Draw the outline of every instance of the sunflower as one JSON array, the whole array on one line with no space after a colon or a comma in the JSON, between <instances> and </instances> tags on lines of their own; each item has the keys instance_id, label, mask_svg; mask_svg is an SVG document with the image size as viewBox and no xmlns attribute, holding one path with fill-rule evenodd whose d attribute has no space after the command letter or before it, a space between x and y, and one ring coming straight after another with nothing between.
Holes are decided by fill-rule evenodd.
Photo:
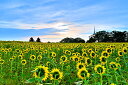
<instances>
[{"instance_id":1,"label":"sunflower","mask_svg":"<svg viewBox=\"0 0 128 85\"><path fill-rule=\"evenodd\" d=\"M80 57L74 56L73 57L73 61L78 62L79 62L80 59L78 58Z\"/></svg>"},{"instance_id":2,"label":"sunflower","mask_svg":"<svg viewBox=\"0 0 128 85\"><path fill-rule=\"evenodd\" d=\"M42 51L45 53L48 53L48 51L46 50Z\"/></svg>"},{"instance_id":3,"label":"sunflower","mask_svg":"<svg viewBox=\"0 0 128 85\"><path fill-rule=\"evenodd\" d=\"M112 53L112 49L110 48L106 48L106 52L110 54Z\"/></svg>"},{"instance_id":4,"label":"sunflower","mask_svg":"<svg viewBox=\"0 0 128 85\"><path fill-rule=\"evenodd\" d=\"M110 62L109 64L110 68L114 69L115 70L119 69L118 68L118 64L115 62Z\"/></svg>"},{"instance_id":5,"label":"sunflower","mask_svg":"<svg viewBox=\"0 0 128 85\"><path fill-rule=\"evenodd\" d=\"M109 53L105 51L103 51L101 55L102 56L104 56L109 57Z\"/></svg>"},{"instance_id":6,"label":"sunflower","mask_svg":"<svg viewBox=\"0 0 128 85\"><path fill-rule=\"evenodd\" d=\"M76 53L72 53L72 56L76 56Z\"/></svg>"},{"instance_id":7,"label":"sunflower","mask_svg":"<svg viewBox=\"0 0 128 85\"><path fill-rule=\"evenodd\" d=\"M13 61L14 59L15 58L10 58L9 61Z\"/></svg>"},{"instance_id":8,"label":"sunflower","mask_svg":"<svg viewBox=\"0 0 128 85\"><path fill-rule=\"evenodd\" d=\"M44 53L40 52L39 51L39 55L42 55Z\"/></svg>"},{"instance_id":9,"label":"sunflower","mask_svg":"<svg viewBox=\"0 0 128 85\"><path fill-rule=\"evenodd\" d=\"M87 66L92 64L92 60L89 58L85 57L85 63Z\"/></svg>"},{"instance_id":10,"label":"sunflower","mask_svg":"<svg viewBox=\"0 0 128 85\"><path fill-rule=\"evenodd\" d=\"M50 73L50 80L55 80L62 79L63 75L62 71L61 73L59 69L52 69L52 71Z\"/></svg>"},{"instance_id":11,"label":"sunflower","mask_svg":"<svg viewBox=\"0 0 128 85\"><path fill-rule=\"evenodd\" d=\"M38 60L41 60L42 58L41 54L40 56L39 54L37 57Z\"/></svg>"},{"instance_id":12,"label":"sunflower","mask_svg":"<svg viewBox=\"0 0 128 85\"><path fill-rule=\"evenodd\" d=\"M21 55L18 56L19 59L23 59L23 56Z\"/></svg>"},{"instance_id":13,"label":"sunflower","mask_svg":"<svg viewBox=\"0 0 128 85\"><path fill-rule=\"evenodd\" d=\"M15 50L16 53L20 53L21 51L18 49Z\"/></svg>"},{"instance_id":14,"label":"sunflower","mask_svg":"<svg viewBox=\"0 0 128 85\"><path fill-rule=\"evenodd\" d=\"M85 51L84 53L83 51L82 56L87 57L88 55Z\"/></svg>"},{"instance_id":15,"label":"sunflower","mask_svg":"<svg viewBox=\"0 0 128 85\"><path fill-rule=\"evenodd\" d=\"M66 62L67 61L67 57L64 55L65 56L61 56L60 61L62 62Z\"/></svg>"},{"instance_id":16,"label":"sunflower","mask_svg":"<svg viewBox=\"0 0 128 85\"><path fill-rule=\"evenodd\" d=\"M93 51L91 51L90 56L94 58L95 56L96 58L96 53Z\"/></svg>"},{"instance_id":17,"label":"sunflower","mask_svg":"<svg viewBox=\"0 0 128 85\"><path fill-rule=\"evenodd\" d=\"M106 56L102 56L99 58L101 63L103 64L107 63L107 57Z\"/></svg>"},{"instance_id":18,"label":"sunflower","mask_svg":"<svg viewBox=\"0 0 128 85\"><path fill-rule=\"evenodd\" d=\"M13 59L17 58L15 57L17 56L12 56Z\"/></svg>"},{"instance_id":19,"label":"sunflower","mask_svg":"<svg viewBox=\"0 0 128 85\"><path fill-rule=\"evenodd\" d=\"M101 74L100 75L105 73L106 68L103 66L99 64L95 66L94 69L97 74Z\"/></svg>"},{"instance_id":20,"label":"sunflower","mask_svg":"<svg viewBox=\"0 0 128 85\"><path fill-rule=\"evenodd\" d=\"M85 78L90 77L90 73L87 73L89 72L85 69L87 68L81 68L83 69L79 69L77 73L77 76L81 79L87 79Z\"/></svg>"},{"instance_id":21,"label":"sunflower","mask_svg":"<svg viewBox=\"0 0 128 85\"><path fill-rule=\"evenodd\" d=\"M35 60L36 58L36 56L35 55L31 55L30 58L31 60Z\"/></svg>"},{"instance_id":22,"label":"sunflower","mask_svg":"<svg viewBox=\"0 0 128 85\"><path fill-rule=\"evenodd\" d=\"M94 50L90 49L89 48L88 53L90 53Z\"/></svg>"},{"instance_id":23,"label":"sunflower","mask_svg":"<svg viewBox=\"0 0 128 85\"><path fill-rule=\"evenodd\" d=\"M46 64L47 68L48 67L50 63L49 60Z\"/></svg>"},{"instance_id":24,"label":"sunflower","mask_svg":"<svg viewBox=\"0 0 128 85\"><path fill-rule=\"evenodd\" d=\"M122 51L118 51L118 54L119 56L123 56L123 52Z\"/></svg>"},{"instance_id":25,"label":"sunflower","mask_svg":"<svg viewBox=\"0 0 128 85\"><path fill-rule=\"evenodd\" d=\"M85 64L83 63L77 63L76 66L77 70L78 70L84 67L85 69Z\"/></svg>"},{"instance_id":26,"label":"sunflower","mask_svg":"<svg viewBox=\"0 0 128 85\"><path fill-rule=\"evenodd\" d=\"M120 61L120 57L116 57L116 59L115 59L117 62Z\"/></svg>"},{"instance_id":27,"label":"sunflower","mask_svg":"<svg viewBox=\"0 0 128 85\"><path fill-rule=\"evenodd\" d=\"M125 46L122 50L122 52L126 54L128 51L128 50Z\"/></svg>"},{"instance_id":28,"label":"sunflower","mask_svg":"<svg viewBox=\"0 0 128 85\"><path fill-rule=\"evenodd\" d=\"M34 71L33 76L36 78L41 78L44 82L48 77L48 72L49 74L48 67L42 66L38 66L34 69L33 73Z\"/></svg>"},{"instance_id":29,"label":"sunflower","mask_svg":"<svg viewBox=\"0 0 128 85\"><path fill-rule=\"evenodd\" d=\"M82 49L82 52L86 52L86 49Z\"/></svg>"},{"instance_id":30,"label":"sunflower","mask_svg":"<svg viewBox=\"0 0 128 85\"><path fill-rule=\"evenodd\" d=\"M68 55L71 55L71 51L67 50L65 50L64 53Z\"/></svg>"},{"instance_id":31,"label":"sunflower","mask_svg":"<svg viewBox=\"0 0 128 85\"><path fill-rule=\"evenodd\" d=\"M22 65L25 65L26 64L26 60L25 59L21 61Z\"/></svg>"},{"instance_id":32,"label":"sunflower","mask_svg":"<svg viewBox=\"0 0 128 85\"><path fill-rule=\"evenodd\" d=\"M56 57L56 53L55 52L51 52L51 55L52 57Z\"/></svg>"},{"instance_id":33,"label":"sunflower","mask_svg":"<svg viewBox=\"0 0 128 85\"><path fill-rule=\"evenodd\" d=\"M0 59L0 64L4 64L4 60L2 59Z\"/></svg>"},{"instance_id":34,"label":"sunflower","mask_svg":"<svg viewBox=\"0 0 128 85\"><path fill-rule=\"evenodd\" d=\"M80 56L80 53L76 52L76 56Z\"/></svg>"}]
</instances>

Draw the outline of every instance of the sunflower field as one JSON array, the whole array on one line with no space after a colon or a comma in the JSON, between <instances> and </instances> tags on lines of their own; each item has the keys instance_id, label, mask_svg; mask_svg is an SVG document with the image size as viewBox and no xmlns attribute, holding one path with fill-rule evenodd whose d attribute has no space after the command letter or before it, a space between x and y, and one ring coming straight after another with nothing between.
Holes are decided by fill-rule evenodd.
<instances>
[{"instance_id":1,"label":"sunflower field","mask_svg":"<svg viewBox=\"0 0 128 85\"><path fill-rule=\"evenodd\" d=\"M1 41L0 44L0 85L128 85L128 43L49 43L27 42L13 42Z\"/></svg>"}]
</instances>

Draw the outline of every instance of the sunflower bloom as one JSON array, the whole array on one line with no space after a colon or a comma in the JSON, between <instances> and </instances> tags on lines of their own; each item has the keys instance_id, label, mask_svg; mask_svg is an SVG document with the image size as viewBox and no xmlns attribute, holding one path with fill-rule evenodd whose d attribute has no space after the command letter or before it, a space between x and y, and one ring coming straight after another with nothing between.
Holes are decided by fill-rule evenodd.
<instances>
[{"instance_id":1,"label":"sunflower bloom","mask_svg":"<svg viewBox=\"0 0 128 85\"><path fill-rule=\"evenodd\" d=\"M103 66L99 64L95 66L94 69L97 74L101 74L100 75L105 73L106 68Z\"/></svg>"},{"instance_id":2,"label":"sunflower bloom","mask_svg":"<svg viewBox=\"0 0 128 85\"><path fill-rule=\"evenodd\" d=\"M50 80L57 80L62 79L63 75L62 71L61 73L59 69L53 69L50 73Z\"/></svg>"},{"instance_id":3,"label":"sunflower bloom","mask_svg":"<svg viewBox=\"0 0 128 85\"><path fill-rule=\"evenodd\" d=\"M49 74L48 67L42 66L37 66L34 71L33 76L36 78L41 78L44 82L48 77L48 72Z\"/></svg>"},{"instance_id":4,"label":"sunflower bloom","mask_svg":"<svg viewBox=\"0 0 128 85\"><path fill-rule=\"evenodd\" d=\"M87 79L85 78L90 77L90 73L87 73L89 72L85 69L87 68L81 68L83 69L79 69L77 73L77 76L81 79Z\"/></svg>"}]
</instances>

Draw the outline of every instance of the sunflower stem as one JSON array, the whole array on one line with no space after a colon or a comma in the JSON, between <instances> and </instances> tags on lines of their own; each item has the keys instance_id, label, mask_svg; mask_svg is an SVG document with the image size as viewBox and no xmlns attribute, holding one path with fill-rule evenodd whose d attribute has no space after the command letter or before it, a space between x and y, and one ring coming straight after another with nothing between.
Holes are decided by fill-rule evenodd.
<instances>
[{"instance_id":1,"label":"sunflower stem","mask_svg":"<svg viewBox=\"0 0 128 85\"><path fill-rule=\"evenodd\" d=\"M2 63L1 65L1 76L2 74Z\"/></svg>"},{"instance_id":2,"label":"sunflower stem","mask_svg":"<svg viewBox=\"0 0 128 85\"><path fill-rule=\"evenodd\" d=\"M22 66L22 82L23 80L23 64Z\"/></svg>"},{"instance_id":3,"label":"sunflower stem","mask_svg":"<svg viewBox=\"0 0 128 85\"><path fill-rule=\"evenodd\" d=\"M102 73L101 76L100 74L101 78L100 82L101 84L99 85L102 85Z\"/></svg>"}]
</instances>

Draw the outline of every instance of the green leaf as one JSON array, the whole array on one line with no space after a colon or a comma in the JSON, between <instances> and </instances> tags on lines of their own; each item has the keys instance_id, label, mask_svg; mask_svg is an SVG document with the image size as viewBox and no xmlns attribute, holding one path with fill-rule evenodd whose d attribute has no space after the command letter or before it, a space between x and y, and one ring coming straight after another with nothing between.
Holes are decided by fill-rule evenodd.
<instances>
[{"instance_id":1,"label":"green leaf","mask_svg":"<svg viewBox=\"0 0 128 85\"><path fill-rule=\"evenodd\" d=\"M36 78L31 78L25 81L27 82L24 83L31 83L36 81Z\"/></svg>"}]
</instances>

